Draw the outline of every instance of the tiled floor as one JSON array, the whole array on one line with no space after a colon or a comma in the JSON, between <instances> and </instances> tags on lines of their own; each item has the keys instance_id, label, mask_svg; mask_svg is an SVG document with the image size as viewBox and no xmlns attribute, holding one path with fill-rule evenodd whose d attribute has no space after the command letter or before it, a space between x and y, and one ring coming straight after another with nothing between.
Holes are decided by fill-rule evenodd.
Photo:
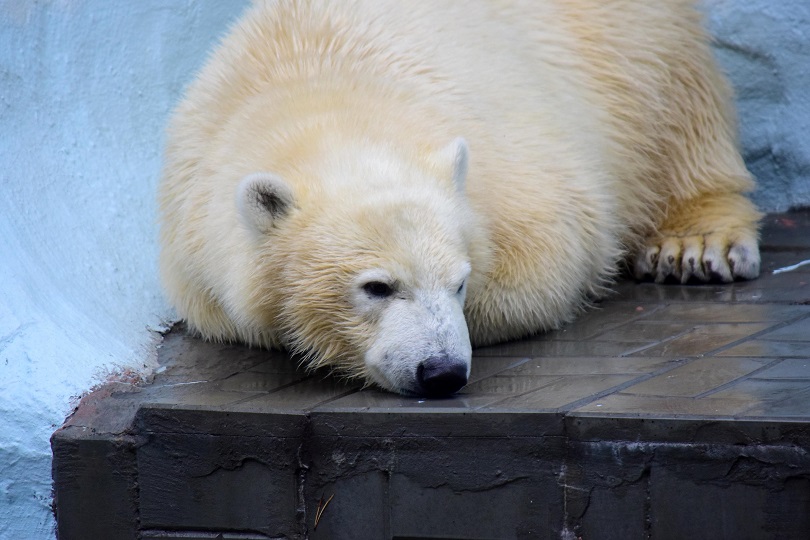
<instances>
[{"instance_id":1,"label":"tiled floor","mask_svg":"<svg viewBox=\"0 0 810 540\"><path fill-rule=\"evenodd\" d=\"M552 333L475 351L470 383L452 399L434 400L404 397L352 385L320 373L305 375L284 354L200 342L177 330L167 336L159 355L164 367L151 383L134 389L120 384L88 398L54 438L60 532L70 538L68 494L80 488L78 477L59 485L71 463L59 465L60 445L80 444L83 437L130 437L132 481L139 493L129 499L141 537L156 537L168 531L230 531L242 538L352 538L363 519L382 538L634 538L735 538L810 538L810 264L778 271L810 259L810 211L768 216L763 231L763 274L759 280L728 285L691 286L619 283L614 294L567 327ZM291 498L285 506L255 507L237 492L244 488L266 503L268 496L261 486L243 487L266 472L262 467L245 476L245 462L269 464L244 448L254 439L275 448L285 466L266 474L274 495ZM419 526L403 521L409 512L429 512L436 505L458 509L470 523ZM491 487L522 508L515 517L488 518L491 527L473 524L492 503ZM318 530L313 529L319 489L345 493ZM483 475L491 462L504 479L469 486L441 467ZM379 498L362 517L351 518L362 511L346 499L348 492L362 500ZM712 509L719 497L724 514L693 515L695 500ZM409 468L400 461L411 451L426 460ZM644 464L632 481L619 477L635 467L634 458ZM232 471L218 480L196 483L216 471ZM547 501L539 511L523 499L531 496ZM583 509L574 512L581 493L588 492ZM692 501L679 511L681 494ZM436 486L451 486L441 497Z\"/></svg>"},{"instance_id":2,"label":"tiled floor","mask_svg":"<svg viewBox=\"0 0 810 540\"><path fill-rule=\"evenodd\" d=\"M470 384L452 399L435 401L397 396L332 380L322 373L306 377L283 355L201 343L177 334L169 336L162 357L168 369L154 381L154 402L181 405L243 406L263 404L281 409L294 405L303 409L455 409L462 411L499 408L565 412L569 414L633 414L652 418L705 415L741 418L777 416L810 417L810 264L774 275L773 270L810 259L810 213L770 217L763 238L764 271L760 280L730 285L687 286L621 283L614 298L609 297L565 329L528 339L476 350ZM195 358L190 364L183 361L182 355ZM185 386L174 386L181 377Z\"/></svg>"}]
</instances>

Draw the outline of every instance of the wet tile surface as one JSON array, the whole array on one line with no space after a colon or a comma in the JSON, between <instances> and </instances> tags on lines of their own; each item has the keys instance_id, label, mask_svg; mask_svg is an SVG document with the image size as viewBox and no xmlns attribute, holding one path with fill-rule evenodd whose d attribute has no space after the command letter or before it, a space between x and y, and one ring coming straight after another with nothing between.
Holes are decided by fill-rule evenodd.
<instances>
[{"instance_id":1,"label":"wet tile surface","mask_svg":"<svg viewBox=\"0 0 810 540\"><path fill-rule=\"evenodd\" d=\"M680 286L620 281L612 294L572 323L554 332L476 350L469 384L452 399L430 400L394 395L340 380L325 373L304 373L282 353L205 343L176 331L168 335L160 356L167 367L139 397L146 404L237 412L366 411L440 411L444 413L547 412L570 414L630 415L654 418L764 416L810 418L810 323L810 265L791 267L810 258L810 212L767 216L763 233L763 274L758 280L724 285Z\"/></svg>"},{"instance_id":2,"label":"wet tile surface","mask_svg":"<svg viewBox=\"0 0 810 540\"><path fill-rule=\"evenodd\" d=\"M749 356L772 357L796 357L803 358L810 357L810 343L804 342L750 340L717 353L720 356Z\"/></svg>"},{"instance_id":3,"label":"wet tile surface","mask_svg":"<svg viewBox=\"0 0 810 540\"><path fill-rule=\"evenodd\" d=\"M167 335L159 351L160 370L147 385L116 385L90 395L53 439L55 487L61 538L87 538L87 524L99 522L99 514L116 519L115 527L99 528L98 538L518 538L704 538L810 538L810 306L810 265L793 266L810 258L810 211L767 217L763 234L763 274L758 280L727 285L676 286L620 281L612 294L571 324L553 332L475 351L469 385L447 400L402 396L348 382L321 371L306 373L284 353L202 342L177 327ZM324 514L323 498L336 496ZM313 524L319 511L323 519L317 531Z\"/></svg>"},{"instance_id":4,"label":"wet tile surface","mask_svg":"<svg viewBox=\"0 0 810 540\"><path fill-rule=\"evenodd\" d=\"M764 366L767 361L746 359L710 358L700 358L668 371L661 375L624 389L625 394L667 397L697 397L716 388L745 377Z\"/></svg>"},{"instance_id":5,"label":"wet tile surface","mask_svg":"<svg viewBox=\"0 0 810 540\"><path fill-rule=\"evenodd\" d=\"M576 413L581 414L594 413L602 415L609 415L659 418L679 418L684 416L699 417L710 417L719 419L733 417L750 407L751 401L747 396L739 395L714 398L694 399L687 397L657 396L649 396L620 393L612 394L576 409Z\"/></svg>"}]
</instances>

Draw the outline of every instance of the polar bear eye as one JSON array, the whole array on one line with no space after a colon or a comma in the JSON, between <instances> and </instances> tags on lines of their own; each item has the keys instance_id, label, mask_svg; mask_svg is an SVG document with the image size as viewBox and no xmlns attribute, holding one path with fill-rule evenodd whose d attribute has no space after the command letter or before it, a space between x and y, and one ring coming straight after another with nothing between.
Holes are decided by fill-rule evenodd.
<instances>
[{"instance_id":1,"label":"polar bear eye","mask_svg":"<svg viewBox=\"0 0 810 540\"><path fill-rule=\"evenodd\" d=\"M370 296L380 298L386 298L394 294L394 288L387 283L380 281L371 281L362 286L363 290Z\"/></svg>"},{"instance_id":2,"label":"polar bear eye","mask_svg":"<svg viewBox=\"0 0 810 540\"><path fill-rule=\"evenodd\" d=\"M466 284L466 280L463 280L461 284L456 292L457 295L460 295L463 291Z\"/></svg>"}]
</instances>

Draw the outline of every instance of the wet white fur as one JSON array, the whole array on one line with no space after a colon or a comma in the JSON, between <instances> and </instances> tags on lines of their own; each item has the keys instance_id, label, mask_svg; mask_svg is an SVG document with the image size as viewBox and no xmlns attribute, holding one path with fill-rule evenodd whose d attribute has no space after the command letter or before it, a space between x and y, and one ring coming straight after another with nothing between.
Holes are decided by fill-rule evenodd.
<instances>
[{"instance_id":1,"label":"wet white fur","mask_svg":"<svg viewBox=\"0 0 810 540\"><path fill-rule=\"evenodd\" d=\"M635 262L637 273L657 278L754 277L759 271L755 209L742 193L754 185L736 149L729 90L714 65L696 9L688 1L516 0L453 2L378 0L257 2L224 40L178 107L170 127L161 189L161 271L169 297L192 328L207 338L291 348L307 356L312 365L326 365L400 391L410 388L417 359L443 348L469 358L464 319L473 345L491 343L553 328L569 321L609 283L623 257ZM357 283L376 271L399 283L406 298L379 306L357 296ZM285 211L267 216L251 194L265 182ZM463 318L454 287L467 264L470 269Z\"/></svg>"}]
</instances>

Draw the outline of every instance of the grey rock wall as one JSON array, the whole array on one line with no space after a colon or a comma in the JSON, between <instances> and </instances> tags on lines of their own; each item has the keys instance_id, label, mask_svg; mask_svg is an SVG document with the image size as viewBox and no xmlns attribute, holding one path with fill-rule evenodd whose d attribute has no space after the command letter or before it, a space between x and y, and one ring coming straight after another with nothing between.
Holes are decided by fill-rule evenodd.
<instances>
[{"instance_id":1,"label":"grey rock wall","mask_svg":"<svg viewBox=\"0 0 810 540\"><path fill-rule=\"evenodd\" d=\"M735 87L743 152L749 168L758 180L758 188L753 197L764 211L781 211L794 207L810 206L810 81L810 0L705 0L703 6L707 14L707 24L715 39L715 51L719 61Z\"/></svg>"}]
</instances>

